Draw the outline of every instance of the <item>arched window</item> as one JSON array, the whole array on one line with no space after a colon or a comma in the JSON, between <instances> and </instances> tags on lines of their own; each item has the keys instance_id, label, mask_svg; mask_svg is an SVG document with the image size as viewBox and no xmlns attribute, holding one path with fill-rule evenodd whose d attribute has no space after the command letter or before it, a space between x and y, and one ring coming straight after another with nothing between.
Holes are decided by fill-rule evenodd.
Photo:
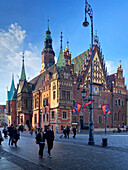
<instances>
[{"instance_id":1,"label":"arched window","mask_svg":"<svg viewBox=\"0 0 128 170\"><path fill-rule=\"evenodd\" d=\"M124 121L124 115L122 115L122 121Z\"/></svg>"},{"instance_id":2,"label":"arched window","mask_svg":"<svg viewBox=\"0 0 128 170\"><path fill-rule=\"evenodd\" d=\"M99 98L98 108L101 109L102 104L102 100L100 99Z\"/></svg>"},{"instance_id":3,"label":"arched window","mask_svg":"<svg viewBox=\"0 0 128 170\"><path fill-rule=\"evenodd\" d=\"M121 104L120 99L118 99L118 104L120 107Z\"/></svg>"},{"instance_id":4,"label":"arched window","mask_svg":"<svg viewBox=\"0 0 128 170\"><path fill-rule=\"evenodd\" d=\"M105 100L104 104L108 104L108 102L109 101Z\"/></svg>"},{"instance_id":5,"label":"arched window","mask_svg":"<svg viewBox=\"0 0 128 170\"><path fill-rule=\"evenodd\" d=\"M120 121L120 112L118 112L118 121Z\"/></svg>"},{"instance_id":6,"label":"arched window","mask_svg":"<svg viewBox=\"0 0 128 170\"><path fill-rule=\"evenodd\" d=\"M99 116L99 123L102 123L102 116Z\"/></svg>"},{"instance_id":7,"label":"arched window","mask_svg":"<svg viewBox=\"0 0 128 170\"><path fill-rule=\"evenodd\" d=\"M124 106L124 101L122 99L122 106Z\"/></svg>"},{"instance_id":8,"label":"arched window","mask_svg":"<svg viewBox=\"0 0 128 170\"><path fill-rule=\"evenodd\" d=\"M115 101L115 105L117 106L117 98Z\"/></svg>"},{"instance_id":9,"label":"arched window","mask_svg":"<svg viewBox=\"0 0 128 170\"><path fill-rule=\"evenodd\" d=\"M116 121L117 114L115 112L114 117L114 121Z\"/></svg>"}]
</instances>

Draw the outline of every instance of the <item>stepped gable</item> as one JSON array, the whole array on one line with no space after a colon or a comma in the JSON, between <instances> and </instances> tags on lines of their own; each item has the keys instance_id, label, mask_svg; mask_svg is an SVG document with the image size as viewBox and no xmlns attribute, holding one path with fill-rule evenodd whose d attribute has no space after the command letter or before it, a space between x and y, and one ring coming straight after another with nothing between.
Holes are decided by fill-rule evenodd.
<instances>
[{"instance_id":1,"label":"stepped gable","mask_svg":"<svg viewBox=\"0 0 128 170\"><path fill-rule=\"evenodd\" d=\"M95 44L93 48L93 83L97 83L101 85L105 84L104 85L105 91L110 91L110 88L107 79L107 69L105 65L104 58L103 54L102 56L102 51L101 51L99 46L97 45L99 44ZM74 67L75 71L80 78L81 76L81 82L86 85L87 83L88 85L86 86L87 88L90 82L90 73L91 67L90 69L91 61L91 49L88 49L87 51L74 58L72 61L74 63Z\"/></svg>"}]
</instances>

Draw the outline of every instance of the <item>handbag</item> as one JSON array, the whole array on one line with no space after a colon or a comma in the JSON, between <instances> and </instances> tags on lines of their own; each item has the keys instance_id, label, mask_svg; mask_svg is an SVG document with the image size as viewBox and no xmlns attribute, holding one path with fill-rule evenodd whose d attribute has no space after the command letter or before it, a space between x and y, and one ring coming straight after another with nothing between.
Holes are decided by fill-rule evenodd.
<instances>
[{"instance_id":1,"label":"handbag","mask_svg":"<svg viewBox=\"0 0 128 170\"><path fill-rule=\"evenodd\" d=\"M36 140L36 144L39 144L39 141Z\"/></svg>"}]
</instances>

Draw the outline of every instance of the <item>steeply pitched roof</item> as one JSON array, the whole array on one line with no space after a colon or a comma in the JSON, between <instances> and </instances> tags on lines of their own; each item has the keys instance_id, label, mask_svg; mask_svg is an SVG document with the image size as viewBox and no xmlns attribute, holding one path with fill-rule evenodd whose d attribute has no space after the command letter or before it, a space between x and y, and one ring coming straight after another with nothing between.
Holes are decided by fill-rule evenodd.
<instances>
[{"instance_id":1,"label":"steeply pitched roof","mask_svg":"<svg viewBox=\"0 0 128 170\"><path fill-rule=\"evenodd\" d=\"M74 69L75 73L77 73L81 72L85 62L85 60L87 56L87 52L88 51L84 52L73 59L72 58L72 62L74 65Z\"/></svg>"},{"instance_id":2,"label":"steeply pitched roof","mask_svg":"<svg viewBox=\"0 0 128 170\"><path fill-rule=\"evenodd\" d=\"M16 91L14 83L14 75L12 75L12 81L10 91L7 91L7 101L9 101L13 99L14 101L14 96L17 97L15 95Z\"/></svg>"},{"instance_id":3,"label":"steeply pitched roof","mask_svg":"<svg viewBox=\"0 0 128 170\"><path fill-rule=\"evenodd\" d=\"M56 68L54 64L53 66L52 66L45 71L34 78L29 82L29 83L33 84L33 89L32 90L34 91L41 88L44 84L46 74L48 73L49 75L55 72Z\"/></svg>"}]
</instances>

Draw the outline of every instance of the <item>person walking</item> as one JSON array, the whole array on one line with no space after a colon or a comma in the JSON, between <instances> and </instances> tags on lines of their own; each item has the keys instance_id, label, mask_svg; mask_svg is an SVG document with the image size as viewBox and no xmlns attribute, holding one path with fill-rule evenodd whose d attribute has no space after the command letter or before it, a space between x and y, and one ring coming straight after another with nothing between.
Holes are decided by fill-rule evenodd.
<instances>
[{"instance_id":1,"label":"person walking","mask_svg":"<svg viewBox=\"0 0 128 170\"><path fill-rule=\"evenodd\" d=\"M36 143L39 144L39 157L42 158L43 158L43 152L45 145L45 132L43 132L43 129L39 129L37 134L36 137Z\"/></svg>"},{"instance_id":2,"label":"person walking","mask_svg":"<svg viewBox=\"0 0 128 170\"><path fill-rule=\"evenodd\" d=\"M34 129L35 128L31 127L30 132L31 135L33 135L33 131Z\"/></svg>"},{"instance_id":3,"label":"person walking","mask_svg":"<svg viewBox=\"0 0 128 170\"><path fill-rule=\"evenodd\" d=\"M13 137L13 132L14 128L12 123L10 127L8 127L8 132L10 137L9 140L9 144L10 146L10 142L12 146L14 144L12 143Z\"/></svg>"},{"instance_id":4,"label":"person walking","mask_svg":"<svg viewBox=\"0 0 128 170\"><path fill-rule=\"evenodd\" d=\"M73 127L73 135L74 133L73 138L75 138L76 134L76 129L77 128Z\"/></svg>"},{"instance_id":5,"label":"person walking","mask_svg":"<svg viewBox=\"0 0 128 170\"><path fill-rule=\"evenodd\" d=\"M68 140L69 138L70 129L68 125L67 124L67 129L66 129Z\"/></svg>"},{"instance_id":6,"label":"person walking","mask_svg":"<svg viewBox=\"0 0 128 170\"><path fill-rule=\"evenodd\" d=\"M20 137L20 133L18 127L17 127L13 129L13 133L12 134L13 137L12 142L12 146L14 142L15 146L16 147L17 147L17 143Z\"/></svg>"},{"instance_id":7,"label":"person walking","mask_svg":"<svg viewBox=\"0 0 128 170\"><path fill-rule=\"evenodd\" d=\"M51 153L51 149L53 148L54 134L53 130L52 129L50 123L47 128L46 135L47 142L48 148L48 153L50 158L52 158Z\"/></svg>"},{"instance_id":8,"label":"person walking","mask_svg":"<svg viewBox=\"0 0 128 170\"><path fill-rule=\"evenodd\" d=\"M63 130L64 138L67 138L67 132L65 126Z\"/></svg>"}]
</instances>

